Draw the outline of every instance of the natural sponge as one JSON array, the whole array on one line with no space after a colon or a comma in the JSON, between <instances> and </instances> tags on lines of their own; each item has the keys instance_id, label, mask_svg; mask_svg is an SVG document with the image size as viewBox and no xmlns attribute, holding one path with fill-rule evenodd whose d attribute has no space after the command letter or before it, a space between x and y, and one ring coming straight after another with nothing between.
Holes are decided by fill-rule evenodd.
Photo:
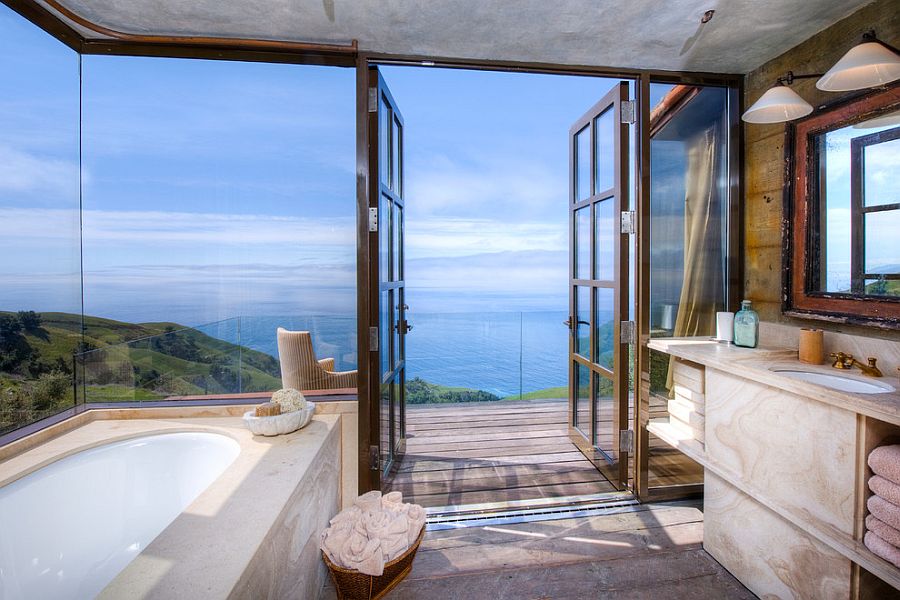
<instances>
[{"instance_id":1,"label":"natural sponge","mask_svg":"<svg viewBox=\"0 0 900 600\"><path fill-rule=\"evenodd\" d=\"M282 413L292 412L306 408L307 402L302 393L295 389L288 388L276 391L272 396L272 402L277 403L281 408Z\"/></svg>"}]
</instances>

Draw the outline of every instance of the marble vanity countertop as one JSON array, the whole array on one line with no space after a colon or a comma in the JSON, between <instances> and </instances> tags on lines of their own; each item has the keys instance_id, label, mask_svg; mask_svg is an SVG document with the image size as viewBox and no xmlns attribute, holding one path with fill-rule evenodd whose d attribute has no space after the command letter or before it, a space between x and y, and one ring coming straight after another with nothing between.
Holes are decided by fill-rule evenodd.
<instances>
[{"instance_id":1,"label":"marble vanity countertop","mask_svg":"<svg viewBox=\"0 0 900 600\"><path fill-rule=\"evenodd\" d=\"M647 344L650 349L665 353L808 398L894 424L900 426L900 382L897 377L889 375L875 379L863 376L857 372L837 371L828 364L812 365L799 362L795 349L774 347L744 348L717 342L709 337L693 337L689 338L655 338ZM867 382L877 381L886 383L895 388L893 392L866 394L840 391L818 384L799 380L777 373L776 369L793 369L840 376Z\"/></svg>"}]
</instances>

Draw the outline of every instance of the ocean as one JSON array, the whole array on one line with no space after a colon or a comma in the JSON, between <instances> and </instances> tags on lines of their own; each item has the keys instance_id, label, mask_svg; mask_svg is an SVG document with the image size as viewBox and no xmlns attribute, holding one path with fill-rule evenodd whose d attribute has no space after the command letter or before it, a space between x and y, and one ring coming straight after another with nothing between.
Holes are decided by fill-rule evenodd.
<instances>
[{"instance_id":1,"label":"ocean","mask_svg":"<svg viewBox=\"0 0 900 600\"><path fill-rule=\"evenodd\" d=\"M537 312L455 313L434 314L410 312L408 319L413 328L407 336L407 379L419 377L431 383L484 390L502 397L567 385L568 330L562 323L567 317L566 311L542 311ZM299 316L285 317L262 316L233 319L197 328L210 335L277 357L276 327L311 331L317 357L335 357L337 370L355 369L357 365L356 318L344 316Z\"/></svg>"}]
</instances>

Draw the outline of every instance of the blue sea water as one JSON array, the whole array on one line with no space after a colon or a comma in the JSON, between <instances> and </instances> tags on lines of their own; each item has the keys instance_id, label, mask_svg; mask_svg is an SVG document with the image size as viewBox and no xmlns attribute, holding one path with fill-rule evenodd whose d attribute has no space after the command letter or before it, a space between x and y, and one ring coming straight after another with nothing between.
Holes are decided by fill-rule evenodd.
<instances>
[{"instance_id":1,"label":"blue sea water","mask_svg":"<svg viewBox=\"0 0 900 600\"><path fill-rule=\"evenodd\" d=\"M567 317L566 311L542 311L538 312L450 313L441 314L409 313L408 318L413 328L407 336L407 378L419 377L432 383L485 390L503 397L567 384L568 329L562 324ZM262 316L241 318L199 328L210 335L267 353L277 358L276 327L312 331L315 351L319 357L335 357L337 370L353 369L357 366L356 321L352 316L302 316L286 317Z\"/></svg>"}]
</instances>

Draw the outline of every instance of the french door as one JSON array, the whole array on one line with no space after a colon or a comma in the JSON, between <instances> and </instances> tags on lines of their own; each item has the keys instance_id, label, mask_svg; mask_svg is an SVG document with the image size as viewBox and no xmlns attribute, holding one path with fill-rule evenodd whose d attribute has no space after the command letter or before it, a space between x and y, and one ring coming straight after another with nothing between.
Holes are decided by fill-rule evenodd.
<instances>
[{"instance_id":1,"label":"french door","mask_svg":"<svg viewBox=\"0 0 900 600\"><path fill-rule=\"evenodd\" d=\"M569 132L570 154L569 236L570 258L570 317L566 324L570 327L569 370L569 434L572 441L617 489L624 489L627 479L628 455L624 437L628 434L628 344L623 342L623 328L628 326L628 235L622 233L625 198L628 189L629 119L623 119L623 107L634 109L628 101L628 85L622 81L573 125Z\"/></svg>"},{"instance_id":2,"label":"french door","mask_svg":"<svg viewBox=\"0 0 900 600\"><path fill-rule=\"evenodd\" d=\"M406 319L404 268L404 121L396 102L377 68L370 66L368 96L369 199L368 230L372 271L369 276L378 285L372 285L369 337L369 407L377 407L377 415L370 414L370 431L369 466L373 472L370 480L377 488L405 449L405 381L406 377L405 336L411 328Z\"/></svg>"}]
</instances>

